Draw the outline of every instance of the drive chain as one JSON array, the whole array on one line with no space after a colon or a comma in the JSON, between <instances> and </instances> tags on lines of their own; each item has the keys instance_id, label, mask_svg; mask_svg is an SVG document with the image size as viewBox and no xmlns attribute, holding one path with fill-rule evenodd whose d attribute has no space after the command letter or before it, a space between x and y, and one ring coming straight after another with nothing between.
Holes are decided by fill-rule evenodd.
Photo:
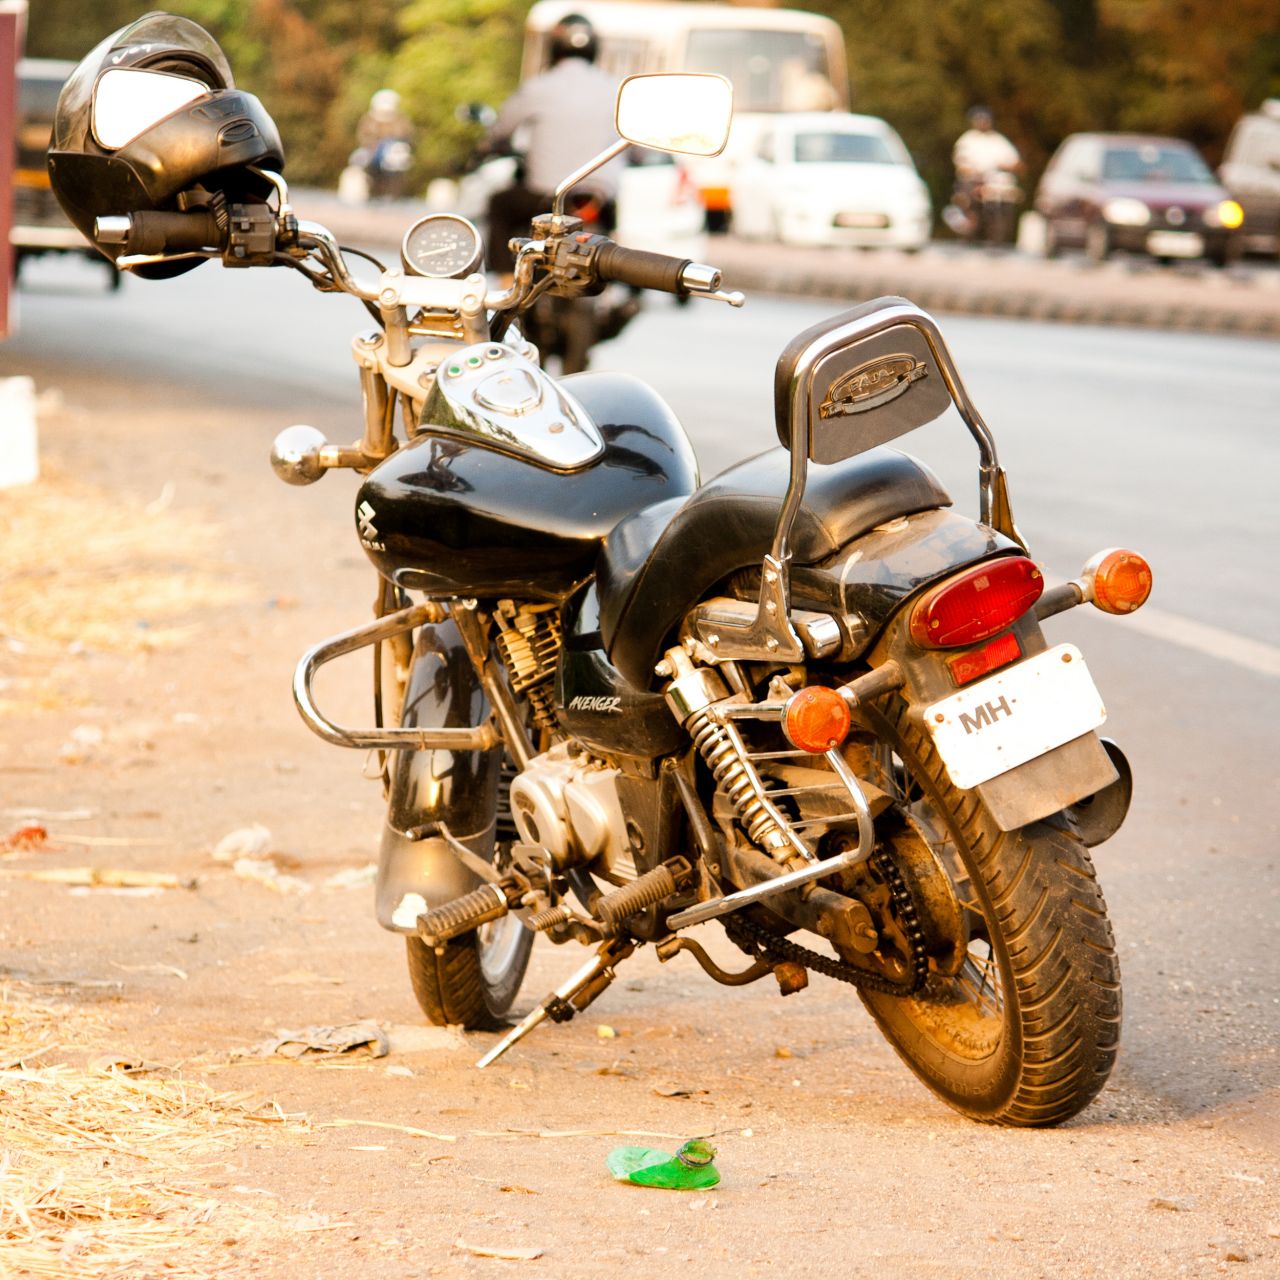
<instances>
[{"instance_id":1,"label":"drive chain","mask_svg":"<svg viewBox=\"0 0 1280 1280\"><path fill-rule=\"evenodd\" d=\"M893 857L883 850L876 850L868 861L880 874L888 887L896 915L911 948L911 977L898 981L814 951L773 932L737 912L721 918L727 935L745 954L757 956L761 953L769 960L797 963L812 971L859 988L897 996L909 996L920 990L928 977L928 961L918 907Z\"/></svg>"}]
</instances>

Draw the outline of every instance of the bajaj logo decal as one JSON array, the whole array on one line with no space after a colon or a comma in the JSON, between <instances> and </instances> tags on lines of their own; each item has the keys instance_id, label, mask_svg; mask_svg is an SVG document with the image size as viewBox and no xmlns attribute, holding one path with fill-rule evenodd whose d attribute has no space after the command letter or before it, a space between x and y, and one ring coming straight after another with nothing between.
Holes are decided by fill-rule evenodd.
<instances>
[{"instance_id":1,"label":"bajaj logo decal","mask_svg":"<svg viewBox=\"0 0 1280 1280\"><path fill-rule=\"evenodd\" d=\"M364 501L359 506L356 511L359 534L363 545L369 549L381 551L386 547L378 540L378 531L373 522L376 513L368 501Z\"/></svg>"},{"instance_id":2,"label":"bajaj logo decal","mask_svg":"<svg viewBox=\"0 0 1280 1280\"><path fill-rule=\"evenodd\" d=\"M580 695L572 698L569 704L569 710L599 712L615 714L620 712L621 696L608 696L598 695L586 696Z\"/></svg>"},{"instance_id":3,"label":"bajaj logo decal","mask_svg":"<svg viewBox=\"0 0 1280 1280\"><path fill-rule=\"evenodd\" d=\"M927 374L927 366L908 354L894 354L868 362L844 374L833 383L820 407L820 417L825 419L868 411L887 403L905 392L911 384Z\"/></svg>"}]
</instances>

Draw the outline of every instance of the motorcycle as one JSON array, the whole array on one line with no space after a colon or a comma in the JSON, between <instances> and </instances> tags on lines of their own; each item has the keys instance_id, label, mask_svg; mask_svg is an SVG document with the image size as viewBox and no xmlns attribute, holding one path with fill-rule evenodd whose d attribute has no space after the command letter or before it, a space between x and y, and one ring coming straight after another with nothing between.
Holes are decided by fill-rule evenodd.
<instances>
[{"instance_id":1,"label":"motorcycle","mask_svg":"<svg viewBox=\"0 0 1280 1280\"><path fill-rule=\"evenodd\" d=\"M1017 208L1024 196L1016 176L1008 169L997 169L977 179L958 180L950 203L943 211L943 220L956 235L973 243L1000 246L1013 244L1016 236Z\"/></svg>"},{"instance_id":2,"label":"motorcycle","mask_svg":"<svg viewBox=\"0 0 1280 1280\"><path fill-rule=\"evenodd\" d=\"M171 275L213 258L230 267L284 267L364 303L378 326L354 340L366 414L362 438L342 447L299 425L276 438L271 464L286 482L309 485L337 467L360 472L354 529L379 578L377 617L310 648L294 672L294 698L308 727L334 745L378 753L388 806L375 891L378 922L405 937L414 994L431 1022L507 1032L477 1063L486 1068L541 1023L570 1020L603 994L632 953L650 946L664 963L686 957L722 985L772 980L787 997L818 974L851 986L910 1069L939 1097L972 1118L1022 1126L1055 1125L1082 1110L1104 1085L1118 1049L1121 1001L1116 945L1088 852L1123 822L1133 783L1122 751L1098 734L1106 713L1079 648L1047 640L1040 624L1086 602L1118 616L1140 607L1151 590L1151 568L1132 550L1101 551L1074 580L1049 587L1014 523L1006 474L936 322L904 298L874 299L796 334L777 360L774 407L780 445L701 484L692 445L661 397L636 379L606 372L551 379L519 325L538 298L591 296L609 281L742 306L711 266L617 245L565 212L564 195L591 166L567 177L518 250L510 288L489 288L474 227L454 215L428 214L405 234L401 265L360 282L330 233L292 214L278 137L257 100L206 77L175 110L171 58L159 76L126 52L161 45L150 16L98 47L69 85L49 167L63 204L122 270ZM633 76L618 91L618 141L594 165L631 145L715 155L727 139L732 90L717 76ZM979 519L963 517L923 463L888 446L954 406L978 449ZM318 706L312 685L320 667L359 650L374 660L374 723L340 726ZM507 1021L536 938L587 947L591 957L512 1028ZM727 969L690 930L716 920L744 959ZM144 188L144 207L124 208L126 167ZM166 41L193 45L192 23L168 18Z\"/></svg>"},{"instance_id":3,"label":"motorcycle","mask_svg":"<svg viewBox=\"0 0 1280 1280\"><path fill-rule=\"evenodd\" d=\"M641 310L639 292L614 284L599 294L570 297L549 292L538 305L523 312L521 327L526 337L538 348L544 366L553 363L561 375L586 371L594 347L619 335ZM494 211L495 200L539 210L539 199L525 187L523 156L518 149L483 146L474 152L459 183L444 193L453 197L452 207L472 221L488 241L490 225L496 218L505 225L511 220L510 210L500 219ZM612 226L604 200L590 191L577 190L566 198L566 211L580 219L585 232L606 234ZM459 121L491 125L497 114L482 104L467 104L454 112ZM494 269L505 264L490 262Z\"/></svg>"}]
</instances>

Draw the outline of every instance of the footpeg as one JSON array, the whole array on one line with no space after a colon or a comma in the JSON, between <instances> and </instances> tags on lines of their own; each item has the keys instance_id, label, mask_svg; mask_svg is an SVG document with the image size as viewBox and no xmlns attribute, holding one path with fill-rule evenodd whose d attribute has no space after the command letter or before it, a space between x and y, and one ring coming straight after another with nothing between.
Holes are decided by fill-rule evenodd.
<instances>
[{"instance_id":1,"label":"footpeg","mask_svg":"<svg viewBox=\"0 0 1280 1280\"><path fill-rule=\"evenodd\" d=\"M470 893L420 915L417 919L418 935L426 945L433 948L507 914L511 910L504 884L486 883Z\"/></svg>"}]
</instances>

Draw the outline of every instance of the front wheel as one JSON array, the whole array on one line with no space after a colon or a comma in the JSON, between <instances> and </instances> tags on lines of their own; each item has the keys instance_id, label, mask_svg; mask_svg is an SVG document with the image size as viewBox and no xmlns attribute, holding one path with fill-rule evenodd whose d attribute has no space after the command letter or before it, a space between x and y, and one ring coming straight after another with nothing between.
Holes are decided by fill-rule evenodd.
<instances>
[{"instance_id":1,"label":"front wheel","mask_svg":"<svg viewBox=\"0 0 1280 1280\"><path fill-rule=\"evenodd\" d=\"M1106 908L1086 847L1070 832L1043 822L1012 832L1001 832L976 796L953 787L927 733L909 720L906 704L895 697L886 706L865 708L866 723L879 742L883 787L894 799L901 829L895 847L909 882L931 887L925 897L937 910L940 883L949 883L943 915L959 925L947 931L952 950L933 948L929 978L916 996L895 996L864 990L859 994L905 1064L939 1097L970 1118L1014 1126L1050 1126L1071 1118L1095 1098L1107 1080L1117 1054L1121 1017L1119 966Z\"/></svg>"},{"instance_id":2,"label":"front wheel","mask_svg":"<svg viewBox=\"0 0 1280 1280\"><path fill-rule=\"evenodd\" d=\"M434 1025L456 1025L475 1030L493 1030L505 1026L504 1017L519 990L528 962L533 935L516 916L508 916L444 944L438 951L414 936L406 936L407 956L411 984L420 1007Z\"/></svg>"}]
</instances>

